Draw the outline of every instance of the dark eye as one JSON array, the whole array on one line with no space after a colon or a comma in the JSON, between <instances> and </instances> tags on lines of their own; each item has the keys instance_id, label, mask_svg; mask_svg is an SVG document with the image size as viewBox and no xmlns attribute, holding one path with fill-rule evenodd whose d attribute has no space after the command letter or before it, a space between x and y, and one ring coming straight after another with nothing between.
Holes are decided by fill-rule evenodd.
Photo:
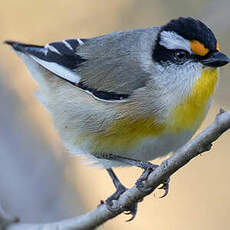
<instances>
[{"instance_id":1,"label":"dark eye","mask_svg":"<svg viewBox=\"0 0 230 230\"><path fill-rule=\"evenodd\" d=\"M173 58L174 62L181 64L183 63L188 59L189 55L187 51L181 50L176 50L173 54Z\"/></svg>"}]
</instances>

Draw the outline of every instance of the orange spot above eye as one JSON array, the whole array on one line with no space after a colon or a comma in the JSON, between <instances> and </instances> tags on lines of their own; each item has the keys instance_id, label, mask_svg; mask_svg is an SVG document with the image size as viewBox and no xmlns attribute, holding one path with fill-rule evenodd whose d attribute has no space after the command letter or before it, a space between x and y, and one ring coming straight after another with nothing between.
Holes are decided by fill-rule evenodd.
<instances>
[{"instance_id":1,"label":"orange spot above eye","mask_svg":"<svg viewBox=\"0 0 230 230\"><path fill-rule=\"evenodd\" d=\"M191 50L196 54L200 56L205 56L209 51L209 49L204 46L205 45L200 42L196 40L191 40L193 41L190 41Z\"/></svg>"},{"instance_id":2,"label":"orange spot above eye","mask_svg":"<svg viewBox=\"0 0 230 230\"><path fill-rule=\"evenodd\" d=\"M221 51L220 50L219 42L217 40L216 49L217 51Z\"/></svg>"}]
</instances>

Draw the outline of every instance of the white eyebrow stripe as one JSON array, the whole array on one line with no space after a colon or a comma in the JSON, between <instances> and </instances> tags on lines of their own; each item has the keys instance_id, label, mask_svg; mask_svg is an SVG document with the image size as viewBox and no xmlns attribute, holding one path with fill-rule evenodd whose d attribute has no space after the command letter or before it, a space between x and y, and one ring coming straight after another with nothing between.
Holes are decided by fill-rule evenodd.
<instances>
[{"instance_id":1,"label":"white eyebrow stripe","mask_svg":"<svg viewBox=\"0 0 230 230\"><path fill-rule=\"evenodd\" d=\"M81 39L77 38L77 40L79 44L80 45L84 45L84 43Z\"/></svg>"},{"instance_id":2,"label":"white eyebrow stripe","mask_svg":"<svg viewBox=\"0 0 230 230\"><path fill-rule=\"evenodd\" d=\"M61 55L61 54L56 48L49 44L47 44L47 46L46 44L44 48L48 49L53 52L55 52Z\"/></svg>"},{"instance_id":3,"label":"white eyebrow stripe","mask_svg":"<svg viewBox=\"0 0 230 230\"><path fill-rule=\"evenodd\" d=\"M182 49L188 51L190 53L191 53L190 42L182 37L176 33L171 31L162 31L160 34L160 45L161 45L168 49Z\"/></svg>"},{"instance_id":4,"label":"white eyebrow stripe","mask_svg":"<svg viewBox=\"0 0 230 230\"><path fill-rule=\"evenodd\" d=\"M65 46L71 50L73 50L73 49L69 43L65 40L61 41L63 42Z\"/></svg>"}]
</instances>

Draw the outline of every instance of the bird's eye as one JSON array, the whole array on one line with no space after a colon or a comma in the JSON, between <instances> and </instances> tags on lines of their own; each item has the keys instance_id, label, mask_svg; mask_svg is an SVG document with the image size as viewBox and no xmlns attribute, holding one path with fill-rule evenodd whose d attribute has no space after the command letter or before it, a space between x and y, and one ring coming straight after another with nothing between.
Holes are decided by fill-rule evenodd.
<instances>
[{"instance_id":1,"label":"bird's eye","mask_svg":"<svg viewBox=\"0 0 230 230\"><path fill-rule=\"evenodd\" d=\"M182 64L182 63L186 61L189 55L187 51L181 50L176 50L173 55L173 58L174 62Z\"/></svg>"}]
</instances>

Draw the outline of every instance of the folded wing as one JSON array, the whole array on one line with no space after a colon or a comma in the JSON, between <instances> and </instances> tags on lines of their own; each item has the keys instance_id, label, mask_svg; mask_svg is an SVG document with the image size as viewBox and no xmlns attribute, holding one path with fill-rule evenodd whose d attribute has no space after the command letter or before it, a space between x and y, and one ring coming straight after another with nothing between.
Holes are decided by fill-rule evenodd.
<instances>
[{"instance_id":1,"label":"folded wing","mask_svg":"<svg viewBox=\"0 0 230 230\"><path fill-rule=\"evenodd\" d=\"M42 66L51 72L64 79L72 83L76 84L80 82L80 76L74 71L81 63L86 61L75 53L77 46L82 45L83 42L79 39L68 39L70 40L65 40L61 42L56 42L48 44L45 46L41 46L25 44L20 43L12 41L6 41L6 43L12 46L15 50L23 53L29 56Z\"/></svg>"},{"instance_id":2,"label":"folded wing","mask_svg":"<svg viewBox=\"0 0 230 230\"><path fill-rule=\"evenodd\" d=\"M135 31L125 31L88 39L70 39L58 42L50 43L44 46L31 45L10 41L6 41L6 43L12 46L15 51L20 52L31 58L37 63L60 78L64 79L74 85L91 94L97 99L102 99L108 101L120 101L125 100L136 90L140 88L145 87L150 75L143 67L146 67L145 59L151 60L151 52L146 52L146 50L151 50L151 43L142 42L143 39L144 41L149 40L141 37L146 36L145 30L137 30Z\"/></svg>"}]
</instances>

